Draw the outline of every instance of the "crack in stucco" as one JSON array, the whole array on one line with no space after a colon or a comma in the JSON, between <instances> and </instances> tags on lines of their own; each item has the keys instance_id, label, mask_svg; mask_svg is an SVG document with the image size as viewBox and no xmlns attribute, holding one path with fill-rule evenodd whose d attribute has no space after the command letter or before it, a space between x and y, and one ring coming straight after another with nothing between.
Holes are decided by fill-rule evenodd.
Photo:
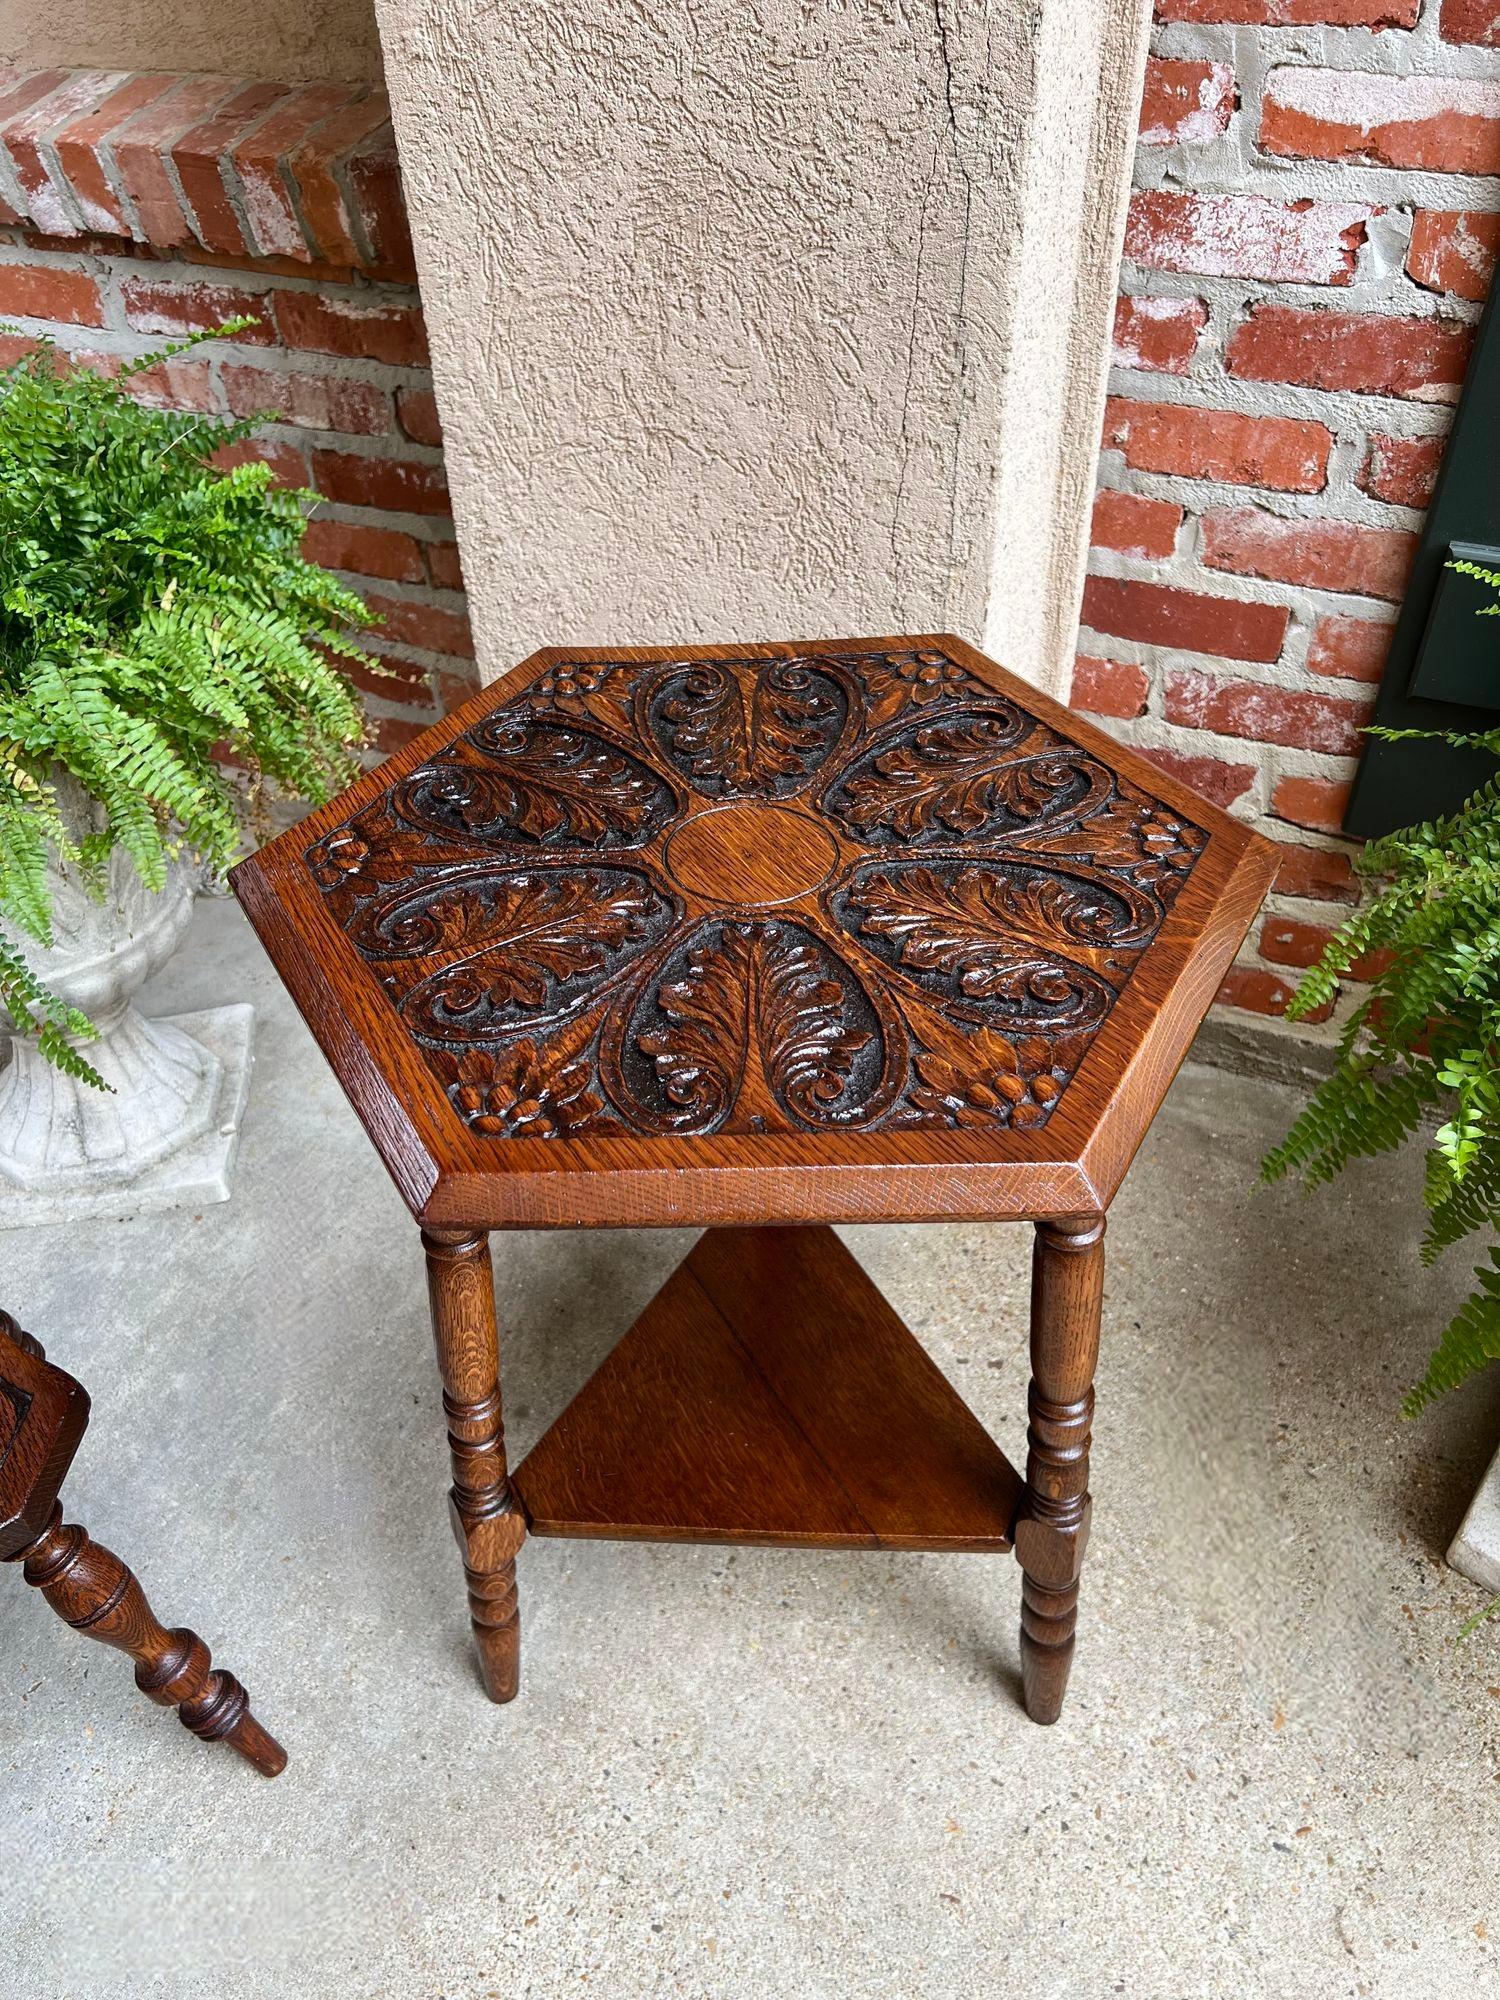
<instances>
[{"instance_id":1,"label":"crack in stucco","mask_svg":"<svg viewBox=\"0 0 1500 2000\"><path fill-rule=\"evenodd\" d=\"M955 75L953 59L949 48L948 27L942 0L933 0L933 10L937 34L938 55L942 66L944 100L946 105L948 125L952 133L955 159L960 171L972 188L972 179L964 155L958 109L955 99Z\"/></svg>"},{"instance_id":2,"label":"crack in stucco","mask_svg":"<svg viewBox=\"0 0 1500 2000\"><path fill-rule=\"evenodd\" d=\"M968 364L964 338L965 312L969 286L969 262L972 240L975 179L965 155L965 148L955 95L954 65L948 42L948 27L942 0L932 0L938 36L938 53L942 64L944 94L954 159L964 182L964 210L962 218L956 292L958 323L955 337L957 345L953 417L955 428L961 422L964 399L964 382ZM947 543L951 566L959 551L959 455L956 440L949 467ZM951 582L944 590L943 623L950 622L952 595Z\"/></svg>"},{"instance_id":3,"label":"crack in stucco","mask_svg":"<svg viewBox=\"0 0 1500 2000\"><path fill-rule=\"evenodd\" d=\"M943 0L931 0L946 121L934 137L932 161L925 179L917 233L906 369L899 426L900 458L890 530L894 607L904 621L910 596L921 597L920 581L908 577L914 561L905 525L914 459L920 448L911 423L921 321L929 307L927 278L933 196L941 174L946 141L964 188L951 310L952 331L941 334L939 344L950 350L953 381L943 419L953 441L945 451L947 483L946 525L940 566L946 579L951 579L959 551L959 496L960 460L956 433L962 421L964 377L968 366L963 337L964 312L969 290L969 262L973 238L975 175L967 157L956 87L955 65ZM950 621L953 592L952 582L944 580L937 623ZM930 308L941 323L950 317L940 299Z\"/></svg>"},{"instance_id":4,"label":"crack in stucco","mask_svg":"<svg viewBox=\"0 0 1500 2000\"><path fill-rule=\"evenodd\" d=\"M898 430L900 455L890 526L890 536L895 622L899 624L905 617L904 563L902 533L908 482L915 446L911 425L911 409L917 370L918 327L923 305L923 266L927 236L929 208L943 144L940 136L934 139L933 159L925 180L918 225L911 306L908 323L908 347Z\"/></svg>"},{"instance_id":5,"label":"crack in stucco","mask_svg":"<svg viewBox=\"0 0 1500 2000\"><path fill-rule=\"evenodd\" d=\"M965 380L969 364L964 330L973 224L974 183L965 171L965 191L957 285L958 325L955 336L956 342L953 421L956 430L961 423L965 397ZM959 454L955 437L955 447L950 459L947 538L950 556L956 558L959 552ZM944 589L944 623L949 622L952 591L951 581Z\"/></svg>"}]
</instances>

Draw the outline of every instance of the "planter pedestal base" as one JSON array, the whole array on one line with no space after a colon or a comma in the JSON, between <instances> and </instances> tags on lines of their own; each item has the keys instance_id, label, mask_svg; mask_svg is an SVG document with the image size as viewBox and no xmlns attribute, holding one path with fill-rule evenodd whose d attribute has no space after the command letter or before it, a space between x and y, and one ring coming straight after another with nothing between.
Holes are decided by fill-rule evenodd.
<instances>
[{"instance_id":1,"label":"planter pedestal base","mask_svg":"<svg viewBox=\"0 0 1500 2000\"><path fill-rule=\"evenodd\" d=\"M1500 1454L1496 1455L1481 1482L1447 1554L1449 1564L1467 1578L1493 1593L1500 1594Z\"/></svg>"},{"instance_id":2,"label":"planter pedestal base","mask_svg":"<svg viewBox=\"0 0 1500 2000\"><path fill-rule=\"evenodd\" d=\"M193 1136L128 1180L90 1182L84 1175L72 1186L24 1187L0 1173L0 1229L106 1217L116 1218L225 1201L230 1193L229 1175L238 1140L252 1060L253 1008L241 1003L169 1017L156 1025L174 1028L191 1037L218 1061L217 1087L211 1110Z\"/></svg>"}]
</instances>

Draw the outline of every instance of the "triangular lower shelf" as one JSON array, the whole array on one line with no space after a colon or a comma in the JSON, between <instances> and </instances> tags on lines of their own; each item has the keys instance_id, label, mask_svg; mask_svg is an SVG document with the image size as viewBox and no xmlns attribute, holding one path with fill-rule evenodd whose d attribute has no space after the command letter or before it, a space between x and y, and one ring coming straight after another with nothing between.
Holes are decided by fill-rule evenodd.
<instances>
[{"instance_id":1,"label":"triangular lower shelf","mask_svg":"<svg viewBox=\"0 0 1500 2000\"><path fill-rule=\"evenodd\" d=\"M709 1230L607 1359L511 1476L533 1532L539 1535L788 1546L1004 1552L1010 1548L1023 1484L1016 1472L830 1228Z\"/></svg>"}]
</instances>

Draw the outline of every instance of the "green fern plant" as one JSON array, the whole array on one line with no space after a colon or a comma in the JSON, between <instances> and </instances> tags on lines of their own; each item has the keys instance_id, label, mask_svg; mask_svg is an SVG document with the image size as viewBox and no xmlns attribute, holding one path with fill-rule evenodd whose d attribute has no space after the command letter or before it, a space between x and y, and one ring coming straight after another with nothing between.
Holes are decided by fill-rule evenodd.
<instances>
[{"instance_id":1,"label":"green fern plant","mask_svg":"<svg viewBox=\"0 0 1500 2000\"><path fill-rule=\"evenodd\" d=\"M1266 1181L1295 1172L1311 1187L1328 1181L1352 1159L1396 1149L1437 1112L1443 1117L1427 1145L1424 1196L1429 1215L1421 1253L1426 1264L1471 1234L1490 1234L1489 1262L1475 1268L1476 1287L1440 1336L1424 1374L1403 1401L1409 1416L1500 1357L1500 779L1488 780L1450 817L1396 831L1370 843L1355 864L1376 886L1368 901L1343 924L1297 989L1287 1015L1303 1019L1335 998L1340 976L1359 959L1370 959L1374 977L1339 1037L1335 1068L1261 1168ZM1386 740L1432 735L1500 757L1500 730L1468 734L1378 729ZM1500 573L1459 566L1500 593Z\"/></svg>"},{"instance_id":2,"label":"green fern plant","mask_svg":"<svg viewBox=\"0 0 1500 2000\"><path fill-rule=\"evenodd\" d=\"M53 996L28 968L19 940L53 943L47 853L54 848L96 895L103 893L104 865L115 846L125 849L147 886L161 888L170 857L187 850L219 869L236 855L247 815L259 814L267 789L323 802L352 777L364 729L359 702L338 662L372 664L347 634L373 621L359 598L299 553L310 493L276 489L258 461L221 473L208 460L256 425L145 407L129 394L129 378L173 355L256 323L241 319L139 358L113 379L62 366L48 342L0 374L0 1004L19 1033L36 1035L46 1056L74 1074L100 1081L69 1041L92 1033L88 1019ZM98 829L75 838L61 812L53 776L60 766L98 803ZM240 781L215 758L223 744L250 774Z\"/></svg>"}]
</instances>

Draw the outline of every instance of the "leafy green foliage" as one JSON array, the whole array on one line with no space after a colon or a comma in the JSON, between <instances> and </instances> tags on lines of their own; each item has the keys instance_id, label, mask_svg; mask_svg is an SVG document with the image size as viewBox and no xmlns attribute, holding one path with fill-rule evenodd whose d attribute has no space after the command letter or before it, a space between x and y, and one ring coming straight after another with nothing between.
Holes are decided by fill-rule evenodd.
<instances>
[{"instance_id":1,"label":"leafy green foliage","mask_svg":"<svg viewBox=\"0 0 1500 2000\"><path fill-rule=\"evenodd\" d=\"M1460 1628L1457 1636L1460 1641L1466 1640L1490 1618L1500 1614L1500 1596L1497 1596L1468 1619Z\"/></svg>"},{"instance_id":2,"label":"leafy green foliage","mask_svg":"<svg viewBox=\"0 0 1500 2000\"><path fill-rule=\"evenodd\" d=\"M27 969L18 939L52 944L47 850L54 848L96 894L112 848L123 847L148 886L161 887L169 858L185 848L218 868L234 858L247 812L258 812L268 789L323 802L352 777L363 730L360 706L338 661L370 663L347 634L372 622L360 599L299 554L310 494L275 489L263 463L217 472L209 457L250 434L254 424L146 408L128 393L128 378L166 358L255 322L241 320L141 357L114 380L62 367L47 343L0 375L0 1004L20 1032L36 1034L46 1055L75 1074L98 1078L67 1041L90 1032L87 1020L52 996ZM92 831L65 827L52 777L59 765L81 783L98 808ZM221 744L251 773L239 782L213 754Z\"/></svg>"},{"instance_id":3,"label":"leafy green foliage","mask_svg":"<svg viewBox=\"0 0 1500 2000\"><path fill-rule=\"evenodd\" d=\"M1500 782L1488 781L1449 818L1400 830L1370 843L1356 865L1379 884L1368 902L1345 922L1298 988L1288 1016L1303 1017L1333 999L1341 973L1371 954L1375 977L1342 1033L1335 1068L1261 1169L1268 1181L1295 1171L1311 1186L1329 1180L1352 1158L1398 1148L1435 1110L1445 1114L1427 1149L1424 1197L1430 1215L1421 1253L1426 1263L1477 1230L1500 1233ZM1477 1287L1442 1334L1424 1375L1404 1400L1408 1416L1500 1356L1500 1250L1475 1271ZM1445 739L1500 755L1500 730ZM1500 576L1458 564L1499 590ZM1379 730L1388 740L1434 732Z\"/></svg>"}]
</instances>

